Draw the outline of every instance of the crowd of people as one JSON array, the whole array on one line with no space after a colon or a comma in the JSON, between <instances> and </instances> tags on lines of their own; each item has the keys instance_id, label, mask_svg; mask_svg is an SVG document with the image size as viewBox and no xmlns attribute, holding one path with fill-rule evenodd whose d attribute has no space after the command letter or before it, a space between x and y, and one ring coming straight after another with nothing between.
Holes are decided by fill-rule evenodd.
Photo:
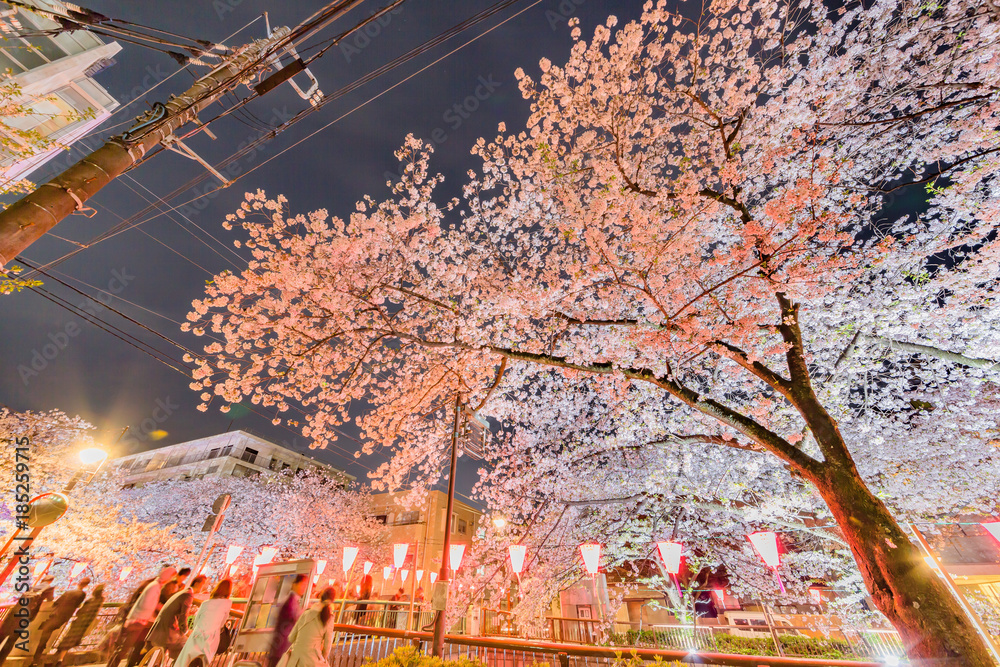
<instances>
[{"instance_id":1,"label":"crowd of people","mask_svg":"<svg viewBox=\"0 0 1000 667\"><path fill-rule=\"evenodd\" d=\"M136 667L152 651L169 654L174 667L208 667L217 653L226 651L232 639L227 623L232 617L233 581L227 578L218 582L209 593L209 580L201 574L191 578L191 568L176 569L171 565L164 565L157 575L141 582L118 611L97 648L109 667ZM44 577L27 596L30 665L63 665L69 651L80 646L93 629L104 602L103 585L98 585L87 595L90 579L83 578L56 599L52 577ZM346 596L337 586L324 589L313 604L303 611L302 597L308 586L308 575L294 575L287 597L280 602L266 660L267 667L316 667L328 664L335 620L334 601ZM366 574L358 588L352 616L344 618L344 622L365 625L374 624L378 610L370 610L368 600L372 599L372 577ZM385 625L406 628L410 598L401 587L386 608ZM17 643L19 618L9 613L0 627L0 667L4 664ZM413 603L423 602L423 589L417 588ZM23 650L14 654L24 658Z\"/></svg>"}]
</instances>

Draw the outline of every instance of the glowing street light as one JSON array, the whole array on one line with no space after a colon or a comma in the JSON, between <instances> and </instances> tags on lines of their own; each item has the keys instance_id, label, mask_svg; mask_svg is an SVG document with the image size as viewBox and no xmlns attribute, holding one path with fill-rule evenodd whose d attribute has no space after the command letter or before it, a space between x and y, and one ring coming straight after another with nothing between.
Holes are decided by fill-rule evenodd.
<instances>
[{"instance_id":1,"label":"glowing street light","mask_svg":"<svg viewBox=\"0 0 1000 667\"><path fill-rule=\"evenodd\" d=\"M343 550L343 555L342 562L343 570L346 575L353 565L359 552L359 547L345 546Z\"/></svg>"},{"instance_id":2,"label":"glowing street light","mask_svg":"<svg viewBox=\"0 0 1000 667\"><path fill-rule=\"evenodd\" d=\"M595 577L599 569L600 554L601 550L601 544L584 544L580 546L581 553L587 572L591 575Z\"/></svg>"},{"instance_id":3,"label":"glowing street light","mask_svg":"<svg viewBox=\"0 0 1000 667\"><path fill-rule=\"evenodd\" d=\"M454 544L450 546L450 562L452 571L457 572L461 565L466 547L466 544Z\"/></svg>"},{"instance_id":4,"label":"glowing street light","mask_svg":"<svg viewBox=\"0 0 1000 667\"><path fill-rule=\"evenodd\" d=\"M416 570L415 574L416 576L416 580L418 583L422 581L424 572L424 570L420 569Z\"/></svg>"},{"instance_id":5,"label":"glowing street light","mask_svg":"<svg viewBox=\"0 0 1000 667\"><path fill-rule=\"evenodd\" d=\"M388 582L392 573L393 567L388 565L383 567L383 579Z\"/></svg>"},{"instance_id":6,"label":"glowing street light","mask_svg":"<svg viewBox=\"0 0 1000 667\"><path fill-rule=\"evenodd\" d=\"M509 553L512 569L519 578L521 573L522 572L526 553L526 545L515 545L517 544L509 546Z\"/></svg>"},{"instance_id":7,"label":"glowing street light","mask_svg":"<svg viewBox=\"0 0 1000 667\"><path fill-rule=\"evenodd\" d=\"M394 562L394 567L398 570L404 565L407 554L409 545L408 543L402 543L398 544L394 544L393 550Z\"/></svg>"},{"instance_id":8,"label":"glowing street light","mask_svg":"<svg viewBox=\"0 0 1000 667\"><path fill-rule=\"evenodd\" d=\"M407 569L401 569L400 571L401 581L404 585L406 581L406 578L407 580L409 574L409 570Z\"/></svg>"},{"instance_id":9,"label":"glowing street light","mask_svg":"<svg viewBox=\"0 0 1000 667\"><path fill-rule=\"evenodd\" d=\"M772 531L760 531L747 535L747 536L754 548L767 566L772 569L774 575L778 582L782 595L786 592L784 586L777 569L780 564L780 559L777 541L777 535Z\"/></svg>"},{"instance_id":10,"label":"glowing street light","mask_svg":"<svg viewBox=\"0 0 1000 667\"><path fill-rule=\"evenodd\" d=\"M108 455L104 450L96 447L91 447L81 450L79 453L79 458L82 464L89 467L95 465L100 466L106 459Z\"/></svg>"},{"instance_id":11,"label":"glowing street light","mask_svg":"<svg viewBox=\"0 0 1000 667\"><path fill-rule=\"evenodd\" d=\"M432 587L436 582L438 577L438 573L432 571L429 575L430 580Z\"/></svg>"},{"instance_id":12,"label":"glowing street light","mask_svg":"<svg viewBox=\"0 0 1000 667\"><path fill-rule=\"evenodd\" d=\"M370 572L374 564L372 562L366 561L365 561L363 565L363 571L364 575L368 575Z\"/></svg>"},{"instance_id":13,"label":"glowing street light","mask_svg":"<svg viewBox=\"0 0 1000 667\"><path fill-rule=\"evenodd\" d=\"M493 518L492 522L498 530L503 530L507 524L507 520L502 516L498 516Z\"/></svg>"}]
</instances>

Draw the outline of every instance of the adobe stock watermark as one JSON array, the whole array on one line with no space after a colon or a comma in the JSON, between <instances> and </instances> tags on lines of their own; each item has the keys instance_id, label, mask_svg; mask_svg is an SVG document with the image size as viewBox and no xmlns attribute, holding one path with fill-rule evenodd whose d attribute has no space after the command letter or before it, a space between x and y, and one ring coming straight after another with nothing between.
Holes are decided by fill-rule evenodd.
<instances>
[{"instance_id":1,"label":"adobe stock watermark","mask_svg":"<svg viewBox=\"0 0 1000 667\"><path fill-rule=\"evenodd\" d=\"M33 348L29 362L19 364L17 369L22 382L25 386L47 369L52 362L70 345L71 340L79 335L82 330L77 320L71 320L61 328L48 333L39 347ZM112 270L112 275L107 284L106 292L100 292L94 298L97 302L87 299L77 304L77 308L94 317L104 311L111 302L113 296L122 293L135 278L126 268Z\"/></svg>"},{"instance_id":2,"label":"adobe stock watermark","mask_svg":"<svg viewBox=\"0 0 1000 667\"><path fill-rule=\"evenodd\" d=\"M550 9L545 11L545 17L549 24L552 31L555 31L562 26L568 24L569 19L572 18L578 8L586 2L586 0L560 0L555 11Z\"/></svg>"},{"instance_id":3,"label":"adobe stock watermark","mask_svg":"<svg viewBox=\"0 0 1000 667\"><path fill-rule=\"evenodd\" d=\"M480 75L477 80L478 84L471 95L456 103L443 112L442 120L452 132L457 131L493 94L502 84L494 79L492 74L485 77ZM429 144L437 148L450 138L444 127L438 127L431 131ZM385 171L384 176L391 186L396 184L405 171L406 166L405 162L400 162L396 173Z\"/></svg>"},{"instance_id":4,"label":"adobe stock watermark","mask_svg":"<svg viewBox=\"0 0 1000 667\"><path fill-rule=\"evenodd\" d=\"M175 209L180 215L192 218L198 215L208 207L212 200L221 194L222 190L219 186L218 180L213 176L201 185L194 186L181 197L181 201L190 202L179 206ZM266 146L276 137L276 133L271 135L259 144L255 146L243 157L217 169L228 180L234 179L244 172L247 167L251 166L264 151ZM279 109L275 107L268 121L268 125L278 127L293 117L294 113L289 112L287 106ZM258 132L248 136L236 146L237 152L244 150L262 136Z\"/></svg>"},{"instance_id":5,"label":"adobe stock watermark","mask_svg":"<svg viewBox=\"0 0 1000 667\"><path fill-rule=\"evenodd\" d=\"M359 54L381 35L384 29L390 25L394 15L402 14L402 6L397 6L355 32L339 44L340 49L347 63L351 62L352 58ZM377 10L372 10L370 16L374 15Z\"/></svg>"}]
</instances>

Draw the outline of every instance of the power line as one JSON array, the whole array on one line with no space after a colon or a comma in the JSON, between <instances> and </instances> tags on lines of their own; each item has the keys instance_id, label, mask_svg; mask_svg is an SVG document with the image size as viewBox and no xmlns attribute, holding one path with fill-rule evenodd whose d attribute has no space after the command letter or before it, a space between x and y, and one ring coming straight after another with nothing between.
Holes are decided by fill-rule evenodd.
<instances>
[{"instance_id":1,"label":"power line","mask_svg":"<svg viewBox=\"0 0 1000 667\"><path fill-rule=\"evenodd\" d=\"M503 0L371 72L325 97L316 106L307 108L222 161L215 167L221 170L286 129L334 100L344 96L381 75L422 54L431 48L520 0ZM536 0L528 6L425 66L402 80L379 93L260 164L234 178L230 185L377 99L484 36L537 5L542 1ZM46 268L54 267L85 249L162 215L214 194L224 188L217 187L147 218L141 217L153 210L155 206L148 207L95 237L82 246L46 264ZM165 202L171 200L178 194L207 179L210 175L206 172L192 179L164 197ZM207 122L212 122L224 116L229 112L224 112ZM140 161L136 166L152 156L155 152ZM33 274L27 272L23 278L30 278ZM192 132L202 131L199 127Z\"/></svg>"}]
</instances>

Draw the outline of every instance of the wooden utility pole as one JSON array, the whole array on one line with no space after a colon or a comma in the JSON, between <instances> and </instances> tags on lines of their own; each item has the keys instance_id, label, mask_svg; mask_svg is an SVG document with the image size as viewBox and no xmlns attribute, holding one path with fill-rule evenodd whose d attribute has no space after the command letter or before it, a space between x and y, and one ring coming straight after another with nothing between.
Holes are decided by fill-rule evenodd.
<instances>
[{"instance_id":1,"label":"wooden utility pole","mask_svg":"<svg viewBox=\"0 0 1000 667\"><path fill-rule=\"evenodd\" d=\"M272 65L265 56L291 32L283 26L266 39L256 41L246 46L235 56L195 82L188 90L164 104L158 103L137 120L136 124L122 135L118 135L59 175L19 200L0 213L0 270L22 251L73 212L86 209L85 203L105 186L135 164L158 145L173 148L170 144L182 144L172 133L191 121L197 122L198 113L218 100L224 94Z\"/></svg>"},{"instance_id":2,"label":"wooden utility pole","mask_svg":"<svg viewBox=\"0 0 1000 667\"><path fill-rule=\"evenodd\" d=\"M457 452L458 436L463 408L460 393L455 398L455 414L451 440L451 450L447 505L442 554L442 562L438 580L432 598L432 607L436 612L432 648L432 656L441 657L443 653L443 641L445 630L445 624L450 583L450 553L452 518L454 507L455 482L457 463Z\"/></svg>"}]
</instances>

